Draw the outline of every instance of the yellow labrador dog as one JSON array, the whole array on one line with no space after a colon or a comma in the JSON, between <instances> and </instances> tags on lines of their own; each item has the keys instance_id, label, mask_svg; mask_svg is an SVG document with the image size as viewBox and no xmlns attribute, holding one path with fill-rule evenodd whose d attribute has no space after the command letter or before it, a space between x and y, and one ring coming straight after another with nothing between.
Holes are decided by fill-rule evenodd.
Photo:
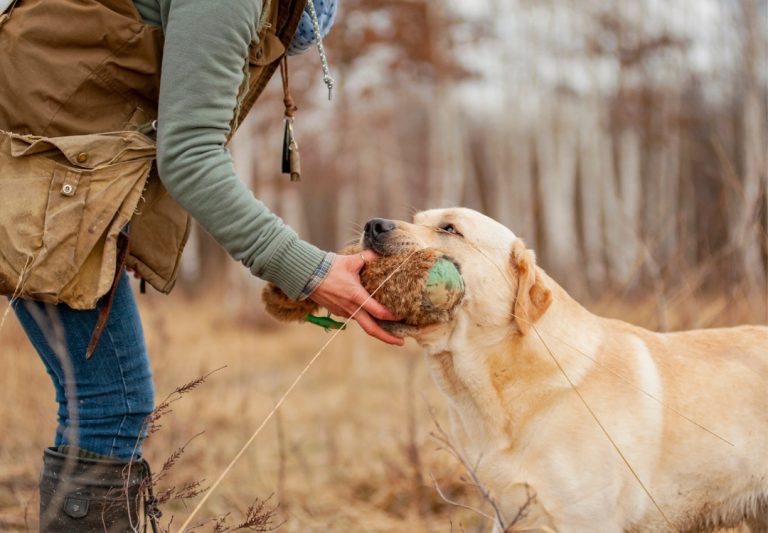
<instances>
[{"instance_id":1,"label":"yellow labrador dog","mask_svg":"<svg viewBox=\"0 0 768 533\"><path fill-rule=\"evenodd\" d=\"M502 526L512 531L623 532L706 531L747 523L753 532L768 532L768 328L751 326L660 334L617 320L601 318L584 309L535 263L535 256L508 228L473 210L460 208L425 211L415 215L413 223L376 219L369 221L362 238L363 246L385 255L432 246L458 261L467 293L450 322L417 329L397 323L386 324L392 331L411 336L425 349L434 378L447 397L452 414L455 439L500 510Z\"/></svg>"}]
</instances>

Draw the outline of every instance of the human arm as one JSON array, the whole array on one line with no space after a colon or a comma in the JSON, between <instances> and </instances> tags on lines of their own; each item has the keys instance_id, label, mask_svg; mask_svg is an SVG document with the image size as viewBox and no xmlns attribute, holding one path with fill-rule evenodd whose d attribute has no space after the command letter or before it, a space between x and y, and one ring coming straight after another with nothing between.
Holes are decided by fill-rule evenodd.
<instances>
[{"instance_id":1,"label":"human arm","mask_svg":"<svg viewBox=\"0 0 768 533\"><path fill-rule=\"evenodd\" d=\"M257 200L236 175L226 143L233 117L238 104L238 90L243 82L250 43L255 38L261 3L253 0L229 0L225 2L212 2L208 0L160 0L165 38L158 120L158 164L160 176L169 192L234 258L244 263L254 275L274 283L293 299L312 293L313 299L336 314L348 317L368 295L359 283L360 260L338 255L313 291L305 291L308 284L317 279L316 272L329 255L299 238L295 232ZM386 333L370 318L395 319L380 304L370 299L355 318L368 333L384 341L398 344L402 341Z\"/></svg>"}]
</instances>

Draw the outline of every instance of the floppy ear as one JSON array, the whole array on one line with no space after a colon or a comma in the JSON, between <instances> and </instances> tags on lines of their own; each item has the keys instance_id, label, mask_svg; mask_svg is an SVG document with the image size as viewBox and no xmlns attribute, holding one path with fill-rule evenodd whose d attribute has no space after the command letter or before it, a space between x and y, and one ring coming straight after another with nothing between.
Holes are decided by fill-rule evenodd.
<instances>
[{"instance_id":1,"label":"floppy ear","mask_svg":"<svg viewBox=\"0 0 768 533\"><path fill-rule=\"evenodd\" d=\"M526 248L520 239L513 244L510 259L510 267L518 282L515 300L513 306L513 319L521 334L527 334L531 324L536 322L546 311L552 302L552 293L536 275L536 265L534 252Z\"/></svg>"}]
</instances>

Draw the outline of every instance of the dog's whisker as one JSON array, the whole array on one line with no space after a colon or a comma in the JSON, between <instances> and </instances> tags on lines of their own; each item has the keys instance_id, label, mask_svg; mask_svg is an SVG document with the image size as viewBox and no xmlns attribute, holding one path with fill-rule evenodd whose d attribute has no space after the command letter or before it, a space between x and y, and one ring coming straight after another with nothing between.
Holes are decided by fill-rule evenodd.
<instances>
[{"instance_id":1,"label":"dog's whisker","mask_svg":"<svg viewBox=\"0 0 768 533\"><path fill-rule=\"evenodd\" d=\"M355 237L349 239L342 244L342 248L344 248L358 244L359 240L360 240L359 237Z\"/></svg>"}]
</instances>

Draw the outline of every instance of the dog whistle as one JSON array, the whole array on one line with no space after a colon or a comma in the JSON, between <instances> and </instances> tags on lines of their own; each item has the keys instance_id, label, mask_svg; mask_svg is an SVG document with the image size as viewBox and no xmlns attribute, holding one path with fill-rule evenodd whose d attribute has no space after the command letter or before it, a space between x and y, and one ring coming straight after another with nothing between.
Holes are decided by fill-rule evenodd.
<instances>
[{"instance_id":1,"label":"dog whistle","mask_svg":"<svg viewBox=\"0 0 768 533\"><path fill-rule=\"evenodd\" d=\"M282 155L281 172L285 174L290 173L290 147L292 139L292 134L291 119L286 118L284 128L284 135L282 151Z\"/></svg>"},{"instance_id":2,"label":"dog whistle","mask_svg":"<svg viewBox=\"0 0 768 533\"><path fill-rule=\"evenodd\" d=\"M301 181L301 171L300 156L298 146L294 141L290 149L289 161L290 179L292 181Z\"/></svg>"}]
</instances>

